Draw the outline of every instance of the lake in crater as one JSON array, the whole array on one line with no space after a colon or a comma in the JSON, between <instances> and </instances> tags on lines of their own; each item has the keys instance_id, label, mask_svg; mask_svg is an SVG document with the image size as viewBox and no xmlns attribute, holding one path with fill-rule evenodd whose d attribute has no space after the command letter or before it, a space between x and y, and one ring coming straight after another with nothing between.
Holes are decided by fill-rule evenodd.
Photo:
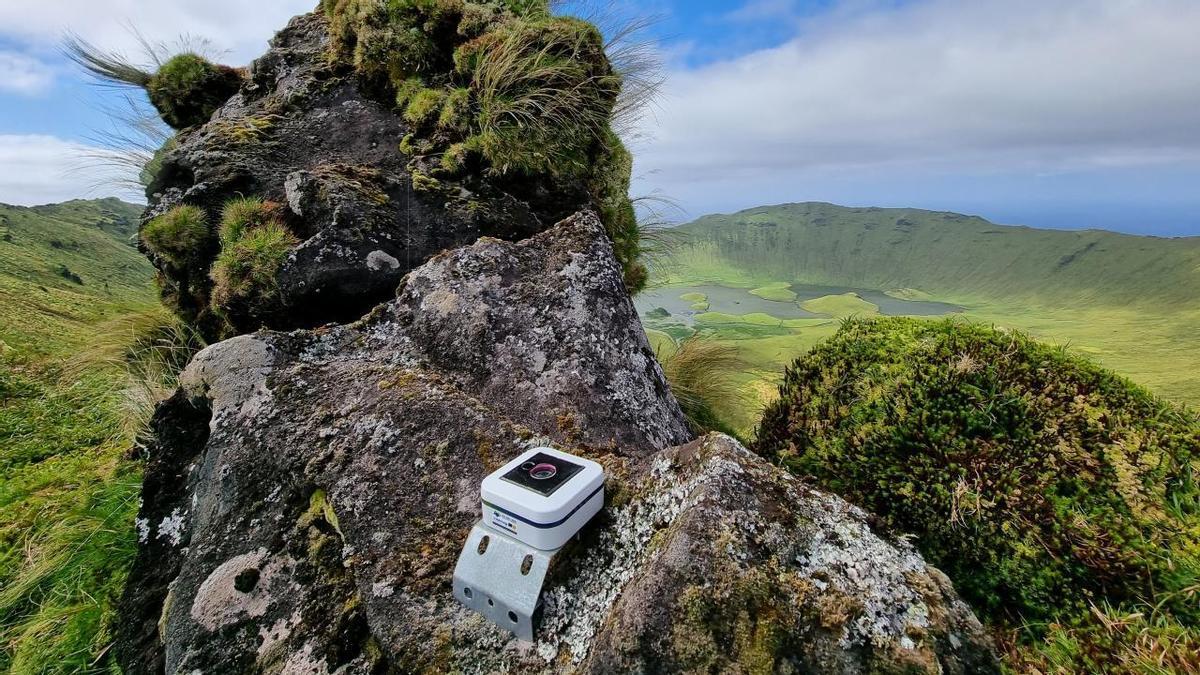
<instances>
[{"instance_id":1,"label":"lake in crater","mask_svg":"<svg viewBox=\"0 0 1200 675\"><path fill-rule=\"evenodd\" d=\"M692 302L679 298L683 294L700 293L707 295L710 311L736 315L763 313L782 319L807 318L819 318L823 316L803 309L799 303L828 295L838 295L853 292L867 302L877 305L881 314L891 316L937 316L963 311L961 307L948 303L929 301L916 301L894 298L878 290L806 284L793 284L789 288L798 295L796 300L784 302L768 300L751 294L748 289L727 287L716 285L672 286L645 290L633 299L640 315L661 307L671 313L673 317L690 325L700 311L691 309Z\"/></svg>"}]
</instances>

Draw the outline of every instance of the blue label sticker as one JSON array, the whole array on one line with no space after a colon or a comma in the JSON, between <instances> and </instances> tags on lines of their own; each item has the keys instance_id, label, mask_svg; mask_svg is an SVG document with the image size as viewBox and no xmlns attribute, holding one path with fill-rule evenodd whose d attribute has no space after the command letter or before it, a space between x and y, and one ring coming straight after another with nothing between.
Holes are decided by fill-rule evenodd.
<instances>
[{"instance_id":1,"label":"blue label sticker","mask_svg":"<svg viewBox=\"0 0 1200 675\"><path fill-rule=\"evenodd\" d=\"M509 531L515 534L517 533L515 522L506 514L494 509L491 510L492 518L492 525Z\"/></svg>"}]
</instances>

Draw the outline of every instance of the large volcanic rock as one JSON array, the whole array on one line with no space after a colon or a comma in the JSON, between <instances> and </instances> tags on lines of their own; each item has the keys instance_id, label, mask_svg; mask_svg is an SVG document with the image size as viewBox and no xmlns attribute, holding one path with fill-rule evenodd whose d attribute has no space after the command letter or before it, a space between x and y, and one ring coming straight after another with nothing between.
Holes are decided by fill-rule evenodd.
<instances>
[{"instance_id":1,"label":"large volcanic rock","mask_svg":"<svg viewBox=\"0 0 1200 675\"><path fill-rule=\"evenodd\" d=\"M811 488L718 434L693 441L638 323L602 225L588 212L517 244L489 239L437 256L405 278L395 299L354 324L311 331L243 335L203 350L184 373L182 389L156 412L139 527L141 543L122 609L119 659L128 672L242 672L647 671L860 672L886 670L963 673L995 670L994 655L979 624L945 579L904 541L889 541L872 532L865 512ZM531 444L547 443L603 462L609 474L607 508L555 560L544 596L546 610L535 643L523 643L460 606L451 595L451 576L461 542L479 514L478 489L483 476Z\"/></svg>"},{"instance_id":2,"label":"large volcanic rock","mask_svg":"<svg viewBox=\"0 0 1200 675\"><path fill-rule=\"evenodd\" d=\"M215 316L209 304L209 267L216 252L216 238L187 265L179 269L158 260L165 300L210 338L253 330L260 326L285 329L354 320L391 294L403 275L439 251L490 236L517 241L540 231L590 203L584 184L560 179L549 186L545 177L508 178L471 174L454 181L415 181L399 143L413 129L385 98L368 92L351 66L331 57L327 21L319 12L296 17L272 41L269 51L251 65L246 84L202 125L180 131L147 192L151 203L144 216L147 221L183 203L203 207L214 224L226 202L238 196L256 196L284 205L283 216L288 229L302 240L278 272L278 291L271 301L223 308L222 317Z\"/></svg>"}]
</instances>

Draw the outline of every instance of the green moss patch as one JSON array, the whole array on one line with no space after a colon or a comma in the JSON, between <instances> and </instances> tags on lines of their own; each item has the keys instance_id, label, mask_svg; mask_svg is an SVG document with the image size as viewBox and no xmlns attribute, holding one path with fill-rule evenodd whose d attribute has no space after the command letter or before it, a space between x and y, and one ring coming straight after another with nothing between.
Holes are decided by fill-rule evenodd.
<instances>
[{"instance_id":1,"label":"green moss patch","mask_svg":"<svg viewBox=\"0 0 1200 675\"><path fill-rule=\"evenodd\" d=\"M777 672L789 649L794 648L795 630L785 596L781 598L777 585L781 582L758 568L737 577L717 579L715 583L689 587L680 594L674 609L676 616L670 639L677 666L685 672L738 672L767 674Z\"/></svg>"},{"instance_id":2,"label":"green moss patch","mask_svg":"<svg viewBox=\"0 0 1200 675\"><path fill-rule=\"evenodd\" d=\"M808 311L819 314L823 314L834 317L867 316L878 314L879 310L878 306L863 299L854 292L842 294L824 296L801 303L801 307Z\"/></svg>"},{"instance_id":3,"label":"green moss patch","mask_svg":"<svg viewBox=\"0 0 1200 675\"><path fill-rule=\"evenodd\" d=\"M847 321L834 337L816 347L789 367L777 401L767 409L759 429L756 450L872 511L897 532L912 534L926 558L949 574L958 590L985 616L1016 623L1088 615L1093 605L1134 606L1149 601L1193 626L1200 614L1194 595L1200 557L1200 420L1094 364L1019 334L961 322L890 319Z\"/></svg>"},{"instance_id":4,"label":"green moss patch","mask_svg":"<svg viewBox=\"0 0 1200 675\"><path fill-rule=\"evenodd\" d=\"M405 120L417 127L431 123L443 104L446 94L441 90L429 88L423 88L410 95L404 113Z\"/></svg>"},{"instance_id":5,"label":"green moss patch","mask_svg":"<svg viewBox=\"0 0 1200 675\"><path fill-rule=\"evenodd\" d=\"M183 267L203 254L211 242L212 233L203 210L198 207L190 205L180 205L153 219L144 226L141 232L141 239L148 249L156 255L177 267Z\"/></svg>"},{"instance_id":6,"label":"green moss patch","mask_svg":"<svg viewBox=\"0 0 1200 675\"><path fill-rule=\"evenodd\" d=\"M691 303L690 308L697 311L706 312L709 308L709 303L706 293L690 292L679 295L680 299L684 300Z\"/></svg>"},{"instance_id":7,"label":"green moss patch","mask_svg":"<svg viewBox=\"0 0 1200 675\"><path fill-rule=\"evenodd\" d=\"M459 0L324 0L321 6L329 19L333 58L351 63L368 89L378 91L382 100L393 100L412 130L399 144L401 151L412 156L410 173L442 181L475 171L488 177L541 186L542 193L568 195L585 189L606 227L630 289L639 290L646 284L647 270L639 261L641 234L628 192L632 159L610 126L621 82L604 52L604 39L592 23L553 14L545 0L486 2ZM417 186L427 192L428 180Z\"/></svg>"},{"instance_id":8,"label":"green moss patch","mask_svg":"<svg viewBox=\"0 0 1200 675\"><path fill-rule=\"evenodd\" d=\"M241 72L231 67L215 64L194 53L183 53L168 59L150 79L146 87L151 102L159 112L165 122L174 128L179 129L204 123L210 118L215 110L237 92L243 81Z\"/></svg>"}]
</instances>

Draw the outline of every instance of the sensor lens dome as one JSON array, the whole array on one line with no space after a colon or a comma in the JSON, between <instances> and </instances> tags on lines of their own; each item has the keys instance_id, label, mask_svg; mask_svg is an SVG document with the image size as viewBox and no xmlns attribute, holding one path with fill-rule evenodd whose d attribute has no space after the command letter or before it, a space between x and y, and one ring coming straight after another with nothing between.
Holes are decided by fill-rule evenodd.
<instances>
[{"instance_id":1,"label":"sensor lens dome","mask_svg":"<svg viewBox=\"0 0 1200 675\"><path fill-rule=\"evenodd\" d=\"M547 463L539 463L529 470L531 477L538 480L546 480L554 477L557 473L557 469L554 465Z\"/></svg>"}]
</instances>

